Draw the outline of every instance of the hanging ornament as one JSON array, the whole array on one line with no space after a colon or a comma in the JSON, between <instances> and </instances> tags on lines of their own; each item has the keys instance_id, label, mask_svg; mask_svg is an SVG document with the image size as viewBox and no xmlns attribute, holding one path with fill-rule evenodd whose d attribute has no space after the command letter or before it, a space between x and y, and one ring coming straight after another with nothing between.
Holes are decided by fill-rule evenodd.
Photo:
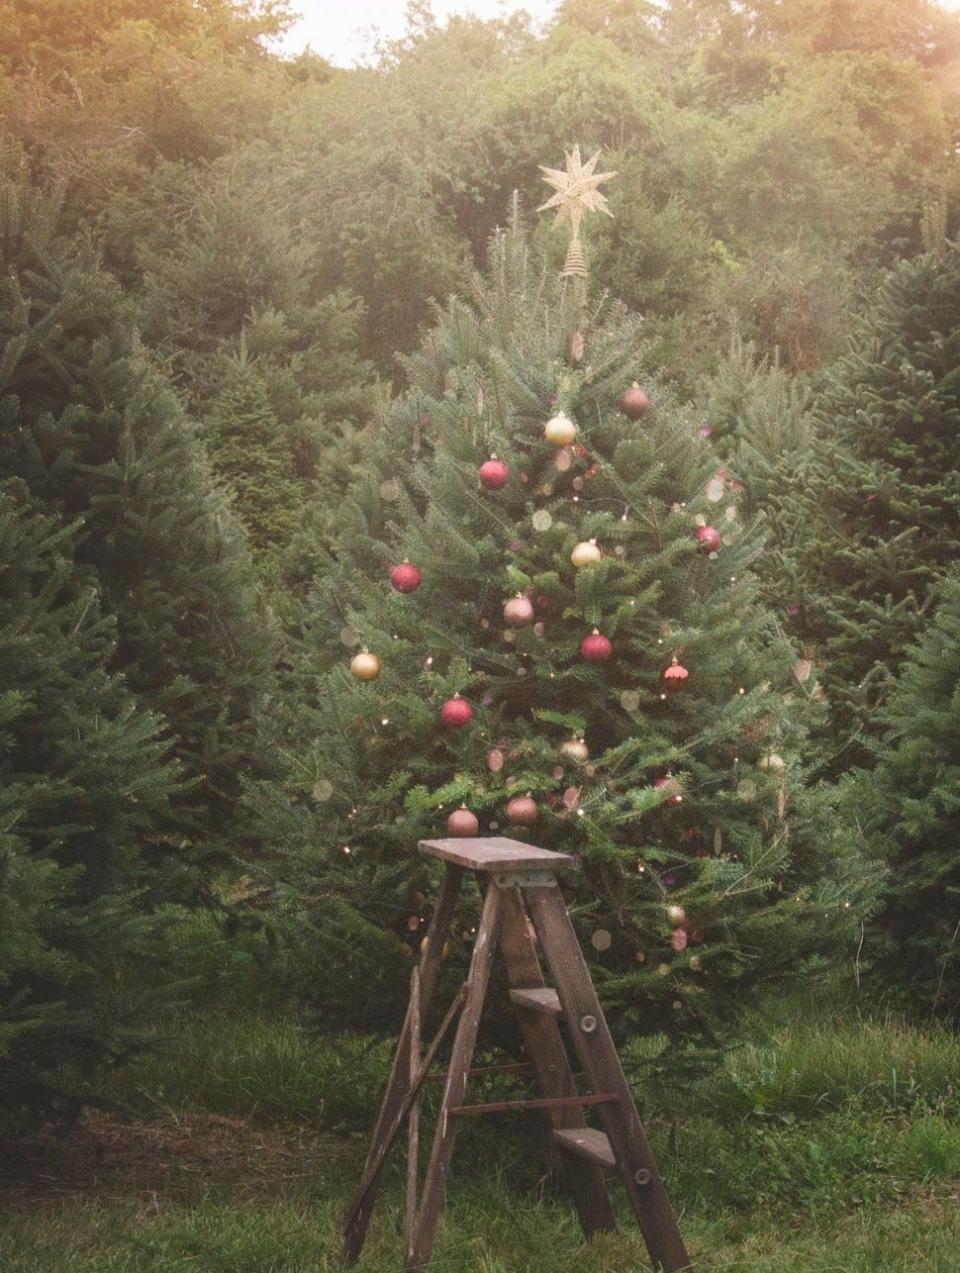
<instances>
[{"instance_id":1,"label":"hanging ornament","mask_svg":"<svg viewBox=\"0 0 960 1273\"><path fill-rule=\"evenodd\" d=\"M697 435L700 440L705 440L713 434L713 426L705 421L698 427Z\"/></svg>"},{"instance_id":2,"label":"hanging ornament","mask_svg":"<svg viewBox=\"0 0 960 1273\"><path fill-rule=\"evenodd\" d=\"M607 929L599 929L594 931L590 938L591 944L599 954L609 949L612 944L612 935Z\"/></svg>"},{"instance_id":3,"label":"hanging ornament","mask_svg":"<svg viewBox=\"0 0 960 1273\"><path fill-rule=\"evenodd\" d=\"M709 553L717 551L721 543L719 532L714 528L710 526L700 526L695 533L696 538L699 542L700 546L704 552Z\"/></svg>"},{"instance_id":4,"label":"hanging ornament","mask_svg":"<svg viewBox=\"0 0 960 1273\"><path fill-rule=\"evenodd\" d=\"M450 728L461 728L467 725L472 718L473 713L469 703L457 695L452 699L448 700L440 707L439 719L442 724Z\"/></svg>"},{"instance_id":5,"label":"hanging ornament","mask_svg":"<svg viewBox=\"0 0 960 1273\"><path fill-rule=\"evenodd\" d=\"M479 468L479 476L481 484L485 489L491 491L499 489L506 485L509 479L509 471L508 466L494 455L493 455Z\"/></svg>"},{"instance_id":6,"label":"hanging ornament","mask_svg":"<svg viewBox=\"0 0 960 1273\"><path fill-rule=\"evenodd\" d=\"M669 693L675 692L684 688L689 677L689 671L680 663L675 655L670 665L661 673L661 683L665 691Z\"/></svg>"},{"instance_id":7,"label":"hanging ornament","mask_svg":"<svg viewBox=\"0 0 960 1273\"><path fill-rule=\"evenodd\" d=\"M355 679L366 682L372 681L378 678L381 672L381 661L376 655L372 654L365 648L354 657L351 663L351 673Z\"/></svg>"},{"instance_id":8,"label":"hanging ornament","mask_svg":"<svg viewBox=\"0 0 960 1273\"><path fill-rule=\"evenodd\" d=\"M401 593L411 593L419 587L421 582L421 574L417 567L406 560L393 568L390 573L390 581L395 590Z\"/></svg>"},{"instance_id":9,"label":"hanging ornament","mask_svg":"<svg viewBox=\"0 0 960 1273\"><path fill-rule=\"evenodd\" d=\"M578 330L573 333L570 340L570 359L575 362L580 361L583 356L585 348L585 338L583 332Z\"/></svg>"},{"instance_id":10,"label":"hanging ornament","mask_svg":"<svg viewBox=\"0 0 960 1273\"><path fill-rule=\"evenodd\" d=\"M565 447L573 444L577 435L576 425L567 416L562 410L547 422L544 429L544 435L547 441L557 447Z\"/></svg>"},{"instance_id":11,"label":"hanging ornament","mask_svg":"<svg viewBox=\"0 0 960 1273\"><path fill-rule=\"evenodd\" d=\"M679 783L671 774L657 779L654 783L655 790L662 790L666 789L668 793L668 797L663 803L667 805L679 805L682 801L682 790Z\"/></svg>"},{"instance_id":12,"label":"hanging ornament","mask_svg":"<svg viewBox=\"0 0 960 1273\"><path fill-rule=\"evenodd\" d=\"M678 925L685 923L687 916L685 909L678 904L672 904L667 909L667 913L668 917L673 924Z\"/></svg>"},{"instance_id":13,"label":"hanging ornament","mask_svg":"<svg viewBox=\"0 0 960 1273\"><path fill-rule=\"evenodd\" d=\"M760 759L759 767L763 769L770 770L781 771L785 769L785 762L782 756L776 753L772 753Z\"/></svg>"},{"instance_id":14,"label":"hanging ornament","mask_svg":"<svg viewBox=\"0 0 960 1273\"><path fill-rule=\"evenodd\" d=\"M505 813L507 820L511 825L524 826L533 826L538 820L538 807L529 792L525 795L513 797L506 805Z\"/></svg>"},{"instance_id":15,"label":"hanging ornament","mask_svg":"<svg viewBox=\"0 0 960 1273\"><path fill-rule=\"evenodd\" d=\"M620 411L630 419L636 421L646 414L650 406L650 401L647 395L637 382L633 383L621 396L619 403Z\"/></svg>"},{"instance_id":16,"label":"hanging ornament","mask_svg":"<svg viewBox=\"0 0 960 1273\"><path fill-rule=\"evenodd\" d=\"M571 552L571 561L575 567L579 568L600 562L603 557L595 539L591 539L577 544Z\"/></svg>"},{"instance_id":17,"label":"hanging ornament","mask_svg":"<svg viewBox=\"0 0 960 1273\"><path fill-rule=\"evenodd\" d=\"M612 645L608 638L600 634L599 630L595 628L592 633L582 641L580 649L582 658L589 662L599 662L606 661L612 655Z\"/></svg>"},{"instance_id":18,"label":"hanging ornament","mask_svg":"<svg viewBox=\"0 0 960 1273\"><path fill-rule=\"evenodd\" d=\"M670 944L673 950L678 953L686 949L688 942L688 935L683 928L677 928L670 933Z\"/></svg>"},{"instance_id":19,"label":"hanging ornament","mask_svg":"<svg viewBox=\"0 0 960 1273\"><path fill-rule=\"evenodd\" d=\"M560 747L560 753L571 759L576 763L581 764L586 762L589 757L589 753L588 748L583 738L575 738L563 742Z\"/></svg>"},{"instance_id":20,"label":"hanging ornament","mask_svg":"<svg viewBox=\"0 0 960 1273\"><path fill-rule=\"evenodd\" d=\"M447 819L447 828L450 835L456 837L472 837L477 835L479 828L479 823L476 815L463 805L458 809L452 812Z\"/></svg>"},{"instance_id":21,"label":"hanging ornament","mask_svg":"<svg viewBox=\"0 0 960 1273\"><path fill-rule=\"evenodd\" d=\"M518 592L515 596L506 602L503 608L503 618L512 627L524 626L532 622L534 615L534 606L527 596Z\"/></svg>"}]
</instances>

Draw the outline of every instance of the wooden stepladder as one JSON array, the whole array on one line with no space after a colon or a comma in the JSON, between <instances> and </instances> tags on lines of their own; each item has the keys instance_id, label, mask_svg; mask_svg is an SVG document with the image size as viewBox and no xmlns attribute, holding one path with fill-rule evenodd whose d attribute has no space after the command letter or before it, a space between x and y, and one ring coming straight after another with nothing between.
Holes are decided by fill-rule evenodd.
<instances>
[{"instance_id":1,"label":"wooden stepladder","mask_svg":"<svg viewBox=\"0 0 960 1273\"><path fill-rule=\"evenodd\" d=\"M418 967L413 972L410 1001L359 1189L345 1220L343 1256L348 1265L360 1257L385 1160L405 1121L408 1126L406 1218L406 1268L409 1273L428 1269L445 1191L457 1128L461 1117L520 1109L543 1109L564 1161L570 1188L585 1236L614 1228L614 1216L603 1170L617 1169L625 1185L655 1269L670 1273L692 1267L557 882L556 872L574 865L570 857L502 837L424 840L419 850L446 862L445 879ZM486 886L469 972L429 1046L422 1052L421 1026L429 1009L463 876L466 870L476 872ZM494 956L499 945L529 1064L471 1068ZM446 1074L441 1105L419 1201L419 1092L458 1013L459 1019ZM532 1071L542 1094L534 1099L464 1104L467 1081L490 1073ZM578 1095L561 1025L578 1058L591 1092ZM529 915L554 986L547 986L528 926ZM602 1128L588 1126L584 1110L593 1106Z\"/></svg>"}]
</instances>

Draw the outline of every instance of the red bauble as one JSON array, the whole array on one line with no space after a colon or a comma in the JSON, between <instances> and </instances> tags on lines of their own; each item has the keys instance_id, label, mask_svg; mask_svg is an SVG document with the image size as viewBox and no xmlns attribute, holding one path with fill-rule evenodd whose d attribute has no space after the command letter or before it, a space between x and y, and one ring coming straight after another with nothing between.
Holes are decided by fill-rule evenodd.
<instances>
[{"instance_id":1,"label":"red bauble","mask_svg":"<svg viewBox=\"0 0 960 1273\"><path fill-rule=\"evenodd\" d=\"M479 476L481 484L486 490L496 490L502 488L509 481L509 470L507 464L493 456L479 468Z\"/></svg>"},{"instance_id":2,"label":"red bauble","mask_svg":"<svg viewBox=\"0 0 960 1273\"><path fill-rule=\"evenodd\" d=\"M503 609L504 620L512 627L524 626L531 623L534 617L534 606L528 597L519 593L506 602Z\"/></svg>"},{"instance_id":3,"label":"red bauble","mask_svg":"<svg viewBox=\"0 0 960 1273\"><path fill-rule=\"evenodd\" d=\"M395 590L402 593L409 593L415 591L421 583L421 575L416 566L406 560L393 568L390 573L390 581Z\"/></svg>"},{"instance_id":4,"label":"red bauble","mask_svg":"<svg viewBox=\"0 0 960 1273\"><path fill-rule=\"evenodd\" d=\"M473 713L470 704L458 696L445 702L440 709L439 716L440 722L444 725L451 728L461 728L467 725L472 718Z\"/></svg>"},{"instance_id":5,"label":"red bauble","mask_svg":"<svg viewBox=\"0 0 960 1273\"><path fill-rule=\"evenodd\" d=\"M708 553L716 551L719 547L721 542L719 532L714 528L710 526L704 526L697 529L696 533L696 537L700 545L704 552Z\"/></svg>"},{"instance_id":6,"label":"red bauble","mask_svg":"<svg viewBox=\"0 0 960 1273\"><path fill-rule=\"evenodd\" d=\"M666 691L673 692L685 687L689 674L688 670L679 663L675 656L671 664L661 673L661 683Z\"/></svg>"},{"instance_id":7,"label":"red bauble","mask_svg":"<svg viewBox=\"0 0 960 1273\"><path fill-rule=\"evenodd\" d=\"M601 662L607 660L612 654L612 643L595 628L593 633L582 640L580 649L583 659L590 662Z\"/></svg>"},{"instance_id":8,"label":"red bauble","mask_svg":"<svg viewBox=\"0 0 960 1273\"><path fill-rule=\"evenodd\" d=\"M460 837L471 837L476 836L479 829L479 824L477 816L464 806L449 814L447 821L447 830L451 836Z\"/></svg>"},{"instance_id":9,"label":"red bauble","mask_svg":"<svg viewBox=\"0 0 960 1273\"><path fill-rule=\"evenodd\" d=\"M507 803L505 812L508 821L511 825L532 826L537 822L538 816L537 805L529 793L527 795L514 797Z\"/></svg>"},{"instance_id":10,"label":"red bauble","mask_svg":"<svg viewBox=\"0 0 960 1273\"><path fill-rule=\"evenodd\" d=\"M654 784L655 789L660 790L667 788L672 792L663 803L669 805L676 805L682 803L682 792L679 784L674 776L665 776L656 780Z\"/></svg>"},{"instance_id":11,"label":"red bauble","mask_svg":"<svg viewBox=\"0 0 960 1273\"><path fill-rule=\"evenodd\" d=\"M619 404L621 412L632 420L638 420L649 410L650 401L647 395L635 381L621 396Z\"/></svg>"}]
</instances>

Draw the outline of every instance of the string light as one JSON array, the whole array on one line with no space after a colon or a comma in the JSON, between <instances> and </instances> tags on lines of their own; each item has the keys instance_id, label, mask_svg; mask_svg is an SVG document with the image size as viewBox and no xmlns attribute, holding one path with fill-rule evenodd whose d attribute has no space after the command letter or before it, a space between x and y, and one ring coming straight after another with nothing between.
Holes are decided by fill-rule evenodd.
<instances>
[{"instance_id":1,"label":"string light","mask_svg":"<svg viewBox=\"0 0 960 1273\"><path fill-rule=\"evenodd\" d=\"M390 724L389 718L382 718L381 723L382 726L386 726Z\"/></svg>"},{"instance_id":2,"label":"string light","mask_svg":"<svg viewBox=\"0 0 960 1273\"><path fill-rule=\"evenodd\" d=\"M347 845L343 845L342 850L343 854L350 856L352 852L351 846Z\"/></svg>"}]
</instances>

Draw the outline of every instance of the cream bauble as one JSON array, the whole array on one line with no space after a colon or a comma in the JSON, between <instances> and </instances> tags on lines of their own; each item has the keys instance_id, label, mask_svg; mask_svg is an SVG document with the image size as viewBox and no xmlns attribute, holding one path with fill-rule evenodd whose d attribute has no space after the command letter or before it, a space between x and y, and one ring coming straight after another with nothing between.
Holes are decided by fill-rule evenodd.
<instances>
[{"instance_id":1,"label":"cream bauble","mask_svg":"<svg viewBox=\"0 0 960 1273\"><path fill-rule=\"evenodd\" d=\"M577 544L572 551L571 560L574 566L578 568L601 562L602 554L594 538Z\"/></svg>"},{"instance_id":2,"label":"cream bauble","mask_svg":"<svg viewBox=\"0 0 960 1273\"><path fill-rule=\"evenodd\" d=\"M378 678L381 672L381 660L375 655L370 653L367 649L363 649L360 653L355 656L351 663L351 672L354 678L361 681L372 681Z\"/></svg>"},{"instance_id":3,"label":"cream bauble","mask_svg":"<svg viewBox=\"0 0 960 1273\"><path fill-rule=\"evenodd\" d=\"M577 434L576 426L566 415L563 411L561 411L548 421L544 430L545 439L557 447L565 447L570 445L575 441Z\"/></svg>"},{"instance_id":4,"label":"cream bauble","mask_svg":"<svg viewBox=\"0 0 960 1273\"><path fill-rule=\"evenodd\" d=\"M561 744L560 750L562 754L579 764L585 763L589 757L589 752L585 741L582 739L571 739L566 741Z\"/></svg>"}]
</instances>

